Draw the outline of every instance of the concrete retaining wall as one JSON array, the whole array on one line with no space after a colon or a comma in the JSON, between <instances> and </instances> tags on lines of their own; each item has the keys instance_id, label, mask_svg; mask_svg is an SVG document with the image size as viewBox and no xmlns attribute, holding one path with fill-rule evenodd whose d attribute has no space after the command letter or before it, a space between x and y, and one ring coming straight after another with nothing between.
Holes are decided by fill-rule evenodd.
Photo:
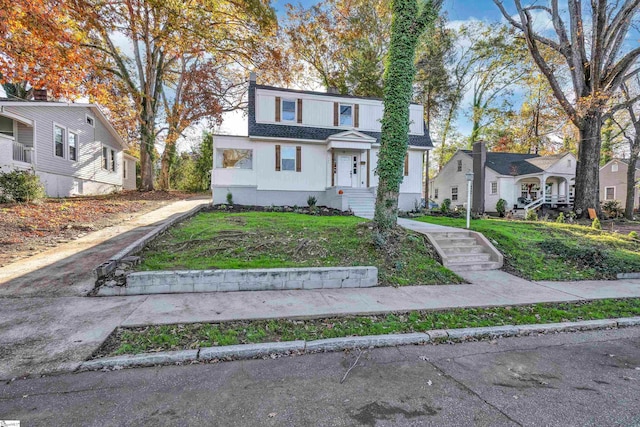
<instances>
[{"instance_id":1,"label":"concrete retaining wall","mask_svg":"<svg viewBox=\"0 0 640 427\"><path fill-rule=\"evenodd\" d=\"M377 275L378 271L376 267L328 267L326 268L289 268L267 269L229 270L157 271L153 272L138 272L127 275L127 286L102 286L98 291L98 296L115 296L178 293L217 292L239 291L309 289L326 289L372 287L377 286Z\"/></svg>"}]
</instances>

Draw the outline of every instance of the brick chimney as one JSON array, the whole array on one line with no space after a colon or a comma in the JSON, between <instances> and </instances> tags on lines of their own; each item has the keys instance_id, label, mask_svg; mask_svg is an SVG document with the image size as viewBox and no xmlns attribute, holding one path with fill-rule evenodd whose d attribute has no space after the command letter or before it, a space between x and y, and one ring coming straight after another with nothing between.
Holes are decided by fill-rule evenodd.
<instances>
[{"instance_id":1,"label":"brick chimney","mask_svg":"<svg viewBox=\"0 0 640 427\"><path fill-rule=\"evenodd\" d=\"M334 87L332 86L327 88L327 93L332 94L339 94L339 91L337 87Z\"/></svg>"},{"instance_id":2,"label":"brick chimney","mask_svg":"<svg viewBox=\"0 0 640 427\"><path fill-rule=\"evenodd\" d=\"M36 101L48 101L48 94L46 89L34 89L33 94L35 102Z\"/></svg>"},{"instance_id":3,"label":"brick chimney","mask_svg":"<svg viewBox=\"0 0 640 427\"><path fill-rule=\"evenodd\" d=\"M478 141L473 144L472 156L473 158L473 171L474 175L473 179L472 202L472 212L479 215L483 214L485 210L485 175L486 153L486 145L484 141Z\"/></svg>"}]
</instances>

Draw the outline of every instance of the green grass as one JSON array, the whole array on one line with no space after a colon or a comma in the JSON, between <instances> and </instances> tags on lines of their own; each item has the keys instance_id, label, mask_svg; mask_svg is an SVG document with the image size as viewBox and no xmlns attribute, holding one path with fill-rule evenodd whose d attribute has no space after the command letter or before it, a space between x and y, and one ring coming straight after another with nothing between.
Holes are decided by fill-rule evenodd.
<instances>
[{"instance_id":1,"label":"green grass","mask_svg":"<svg viewBox=\"0 0 640 427\"><path fill-rule=\"evenodd\" d=\"M145 327L141 328L118 328L96 353L97 357L125 354L133 354L152 351L187 349L215 346L278 341L311 340L340 337L419 332L437 329L549 323L637 316L640 316L640 298L616 300L612 299L573 303L552 303L510 307L461 309L444 311L419 311L373 316L358 316L305 320L280 319L257 321L239 321L204 324L183 324Z\"/></svg>"},{"instance_id":2,"label":"green grass","mask_svg":"<svg viewBox=\"0 0 640 427\"><path fill-rule=\"evenodd\" d=\"M480 219L471 221L471 229L482 233L493 242L497 249L501 251L505 257L505 269L530 280L571 280L594 279L614 279L617 273L628 272L640 272L640 242L622 234L593 229L587 226L541 222L512 221L497 219ZM414 219L421 221L447 226L465 227L465 219L434 216L426 216Z\"/></svg>"},{"instance_id":3,"label":"green grass","mask_svg":"<svg viewBox=\"0 0 640 427\"><path fill-rule=\"evenodd\" d=\"M292 213L275 213L255 212L241 213L205 212L169 230L142 252L141 270L224 269L347 266L376 266L379 270L379 284L384 285L428 285L461 283L462 279L436 262L431 248L422 235L398 230L391 241L381 247L374 244L374 232L364 219L351 216L315 216Z\"/></svg>"}]
</instances>

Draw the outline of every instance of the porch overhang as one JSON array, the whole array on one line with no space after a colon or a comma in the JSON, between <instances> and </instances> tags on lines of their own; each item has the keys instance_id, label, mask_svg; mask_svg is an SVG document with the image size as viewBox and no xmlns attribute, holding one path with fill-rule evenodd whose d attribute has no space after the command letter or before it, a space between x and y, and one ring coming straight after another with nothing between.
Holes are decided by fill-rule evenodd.
<instances>
[{"instance_id":1,"label":"porch overhang","mask_svg":"<svg viewBox=\"0 0 640 427\"><path fill-rule=\"evenodd\" d=\"M376 142L376 138L370 136L356 131L347 131L329 136L326 140L328 150L335 149L344 149L367 150L371 150L372 144Z\"/></svg>"},{"instance_id":2,"label":"porch overhang","mask_svg":"<svg viewBox=\"0 0 640 427\"><path fill-rule=\"evenodd\" d=\"M23 124L27 126L32 127L34 126L34 121L11 112L5 110L4 106L0 106L0 116L1 116L14 120Z\"/></svg>"}]
</instances>

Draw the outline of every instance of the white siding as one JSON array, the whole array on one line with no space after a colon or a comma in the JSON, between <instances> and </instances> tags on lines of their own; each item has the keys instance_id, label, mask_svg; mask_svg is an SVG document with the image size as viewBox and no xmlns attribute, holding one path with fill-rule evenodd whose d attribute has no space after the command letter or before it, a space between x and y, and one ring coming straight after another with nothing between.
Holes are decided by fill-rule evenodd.
<instances>
[{"instance_id":1,"label":"white siding","mask_svg":"<svg viewBox=\"0 0 640 427\"><path fill-rule=\"evenodd\" d=\"M493 170L489 168L485 168L485 211L490 212L496 212L495 208L498 201L501 198L500 187L498 176ZM491 182L496 182L497 190L496 194L491 194Z\"/></svg>"},{"instance_id":2,"label":"white siding","mask_svg":"<svg viewBox=\"0 0 640 427\"><path fill-rule=\"evenodd\" d=\"M123 170L126 164L127 173L125 178L123 173L123 189L128 190L134 190L137 188L136 181L136 167L137 159L134 157L123 153Z\"/></svg>"},{"instance_id":3,"label":"white siding","mask_svg":"<svg viewBox=\"0 0 640 427\"><path fill-rule=\"evenodd\" d=\"M419 105L410 105L410 129L409 134L420 135L424 134L424 129L423 106Z\"/></svg>"},{"instance_id":4,"label":"white siding","mask_svg":"<svg viewBox=\"0 0 640 427\"><path fill-rule=\"evenodd\" d=\"M565 175L566 174L570 175L575 174L576 166L576 158L571 154L567 154L559 160L553 165L545 171L545 175L561 174Z\"/></svg>"},{"instance_id":5,"label":"white siding","mask_svg":"<svg viewBox=\"0 0 640 427\"><path fill-rule=\"evenodd\" d=\"M327 126L328 122L332 127L333 123L333 102L327 101L308 99L303 99L303 105L302 112L303 124L309 126Z\"/></svg>"},{"instance_id":6,"label":"white siding","mask_svg":"<svg viewBox=\"0 0 640 427\"><path fill-rule=\"evenodd\" d=\"M383 113L383 107L376 105L360 105L359 110L360 110L359 115L360 129L362 130L379 132L381 129L381 121Z\"/></svg>"},{"instance_id":7,"label":"white siding","mask_svg":"<svg viewBox=\"0 0 640 427\"><path fill-rule=\"evenodd\" d=\"M266 94L257 94L256 111L256 122L265 122L270 123L275 122L275 96Z\"/></svg>"},{"instance_id":8,"label":"white siding","mask_svg":"<svg viewBox=\"0 0 640 427\"><path fill-rule=\"evenodd\" d=\"M473 169L473 162L471 156L463 152L459 151L452 158L443 168L433 180L433 187L438 189L438 199L433 199L440 205L444 199L451 199L451 187L458 186L458 201L451 201L452 207L459 205L466 205L467 201L467 189L466 172ZM462 168L460 172L457 171L457 166L458 160L462 160Z\"/></svg>"},{"instance_id":9,"label":"white siding","mask_svg":"<svg viewBox=\"0 0 640 427\"><path fill-rule=\"evenodd\" d=\"M239 186L257 186L256 161L258 156L257 149L257 144L250 142L248 137L234 137L219 135L215 135L213 143L214 145L213 171L212 176L212 186L226 186L230 187ZM225 148L244 149L253 149L253 169L227 169L215 167L217 151Z\"/></svg>"},{"instance_id":10,"label":"white siding","mask_svg":"<svg viewBox=\"0 0 640 427\"><path fill-rule=\"evenodd\" d=\"M409 161L408 176L403 176L403 181L400 186L400 193L421 193L423 189L422 185L423 165L423 155L424 151L418 150L408 150Z\"/></svg>"}]
</instances>

